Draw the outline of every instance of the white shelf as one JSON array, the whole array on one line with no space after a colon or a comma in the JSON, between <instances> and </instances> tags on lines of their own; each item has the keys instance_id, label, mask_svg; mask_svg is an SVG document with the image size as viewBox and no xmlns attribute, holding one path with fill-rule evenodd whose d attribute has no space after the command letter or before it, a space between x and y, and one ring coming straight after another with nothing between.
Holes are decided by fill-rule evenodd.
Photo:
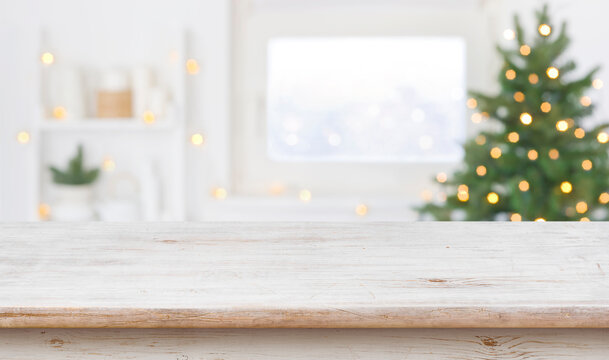
<instances>
[{"instance_id":1,"label":"white shelf","mask_svg":"<svg viewBox=\"0 0 609 360\"><path fill-rule=\"evenodd\" d=\"M39 122L39 127L41 131L50 132L59 132L68 131L72 132L103 131L111 132L134 131L168 131L177 129L176 122L166 119L162 119L150 124L144 123L141 119L133 118L89 118L80 120L62 120L44 119Z\"/></svg>"}]
</instances>

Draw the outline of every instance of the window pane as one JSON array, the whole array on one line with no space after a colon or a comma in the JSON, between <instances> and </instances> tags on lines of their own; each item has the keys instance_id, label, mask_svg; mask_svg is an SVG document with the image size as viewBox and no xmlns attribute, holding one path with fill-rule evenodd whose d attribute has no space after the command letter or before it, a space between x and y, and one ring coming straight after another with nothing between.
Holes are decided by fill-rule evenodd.
<instances>
[{"instance_id":1,"label":"window pane","mask_svg":"<svg viewBox=\"0 0 609 360\"><path fill-rule=\"evenodd\" d=\"M464 105L465 87L465 45L463 39L451 37L366 37L362 38L282 38L270 40L268 53L267 111L268 117L268 152L271 159L287 161L449 161L459 159L462 154L460 145L465 137Z\"/></svg>"}]
</instances>

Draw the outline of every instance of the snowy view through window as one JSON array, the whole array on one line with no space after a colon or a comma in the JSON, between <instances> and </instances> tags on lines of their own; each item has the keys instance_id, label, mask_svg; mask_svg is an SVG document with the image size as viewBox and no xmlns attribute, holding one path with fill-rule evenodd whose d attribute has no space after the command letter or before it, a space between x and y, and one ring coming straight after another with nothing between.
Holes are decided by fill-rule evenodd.
<instances>
[{"instance_id":1,"label":"snowy view through window","mask_svg":"<svg viewBox=\"0 0 609 360\"><path fill-rule=\"evenodd\" d=\"M450 161L459 159L462 155L461 145L465 138L465 44L462 39L451 37L364 37L360 38L279 38L270 40L268 50L267 114L268 127L268 152L271 159L281 161L367 161L371 162Z\"/></svg>"}]
</instances>

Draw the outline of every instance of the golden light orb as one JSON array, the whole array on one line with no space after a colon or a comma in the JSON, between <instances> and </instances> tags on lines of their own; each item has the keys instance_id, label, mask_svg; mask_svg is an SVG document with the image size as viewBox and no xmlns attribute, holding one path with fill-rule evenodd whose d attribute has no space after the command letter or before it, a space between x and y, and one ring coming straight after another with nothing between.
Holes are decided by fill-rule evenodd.
<instances>
[{"instance_id":1,"label":"golden light orb","mask_svg":"<svg viewBox=\"0 0 609 360\"><path fill-rule=\"evenodd\" d=\"M587 212L588 208L588 206L586 202L585 201L581 201L576 204L576 211L581 214Z\"/></svg>"},{"instance_id":2,"label":"golden light orb","mask_svg":"<svg viewBox=\"0 0 609 360\"><path fill-rule=\"evenodd\" d=\"M525 192L529 190L530 186L529 182L525 180L521 180L523 181L520 181L518 186L520 191L521 191Z\"/></svg>"},{"instance_id":3,"label":"golden light orb","mask_svg":"<svg viewBox=\"0 0 609 360\"><path fill-rule=\"evenodd\" d=\"M505 74L506 79L510 80L514 80L516 76L516 74L515 70L511 69L508 69Z\"/></svg>"},{"instance_id":4,"label":"golden light orb","mask_svg":"<svg viewBox=\"0 0 609 360\"><path fill-rule=\"evenodd\" d=\"M537 159L538 157L538 152L535 150L529 150L529 152L527 154L528 158L533 161Z\"/></svg>"},{"instance_id":5,"label":"golden light orb","mask_svg":"<svg viewBox=\"0 0 609 360\"><path fill-rule=\"evenodd\" d=\"M52 53L48 52L44 52L41 56L41 62L45 65L50 65L54 63L54 56Z\"/></svg>"},{"instance_id":6,"label":"golden light orb","mask_svg":"<svg viewBox=\"0 0 609 360\"><path fill-rule=\"evenodd\" d=\"M522 45L520 48L520 54L524 56L528 56L531 52L531 48L527 45Z\"/></svg>"},{"instance_id":7,"label":"golden light orb","mask_svg":"<svg viewBox=\"0 0 609 360\"><path fill-rule=\"evenodd\" d=\"M471 109L473 109L477 107L477 100L474 98L469 98L466 103L466 106Z\"/></svg>"},{"instance_id":8,"label":"golden light orb","mask_svg":"<svg viewBox=\"0 0 609 360\"><path fill-rule=\"evenodd\" d=\"M459 201L463 202L467 202L469 199L469 193L465 191L460 191L457 193L457 197Z\"/></svg>"},{"instance_id":9,"label":"golden light orb","mask_svg":"<svg viewBox=\"0 0 609 360\"><path fill-rule=\"evenodd\" d=\"M499 196L498 194L494 192L491 192L487 194L487 201L491 204L497 204L499 200Z\"/></svg>"},{"instance_id":10,"label":"golden light orb","mask_svg":"<svg viewBox=\"0 0 609 360\"><path fill-rule=\"evenodd\" d=\"M529 125L532 123L533 119L531 115L529 113L525 112L520 115L520 119L521 123L525 125Z\"/></svg>"},{"instance_id":11,"label":"golden light orb","mask_svg":"<svg viewBox=\"0 0 609 360\"><path fill-rule=\"evenodd\" d=\"M597 140L599 143L603 143L603 144L608 142L609 140L609 134L608 134L605 132L599 132L597 136Z\"/></svg>"},{"instance_id":12,"label":"golden light orb","mask_svg":"<svg viewBox=\"0 0 609 360\"><path fill-rule=\"evenodd\" d=\"M142 118L145 124L153 124L155 121L155 116L153 112L151 111L146 111L142 114Z\"/></svg>"},{"instance_id":13,"label":"golden light orb","mask_svg":"<svg viewBox=\"0 0 609 360\"><path fill-rule=\"evenodd\" d=\"M541 24L540 26L539 24L538 30L540 34L541 35L545 37L550 35L552 30L550 26L546 24Z\"/></svg>"},{"instance_id":14,"label":"golden light orb","mask_svg":"<svg viewBox=\"0 0 609 360\"><path fill-rule=\"evenodd\" d=\"M519 140L519 134L516 132L510 132L507 137L509 142L514 143L518 142Z\"/></svg>"},{"instance_id":15,"label":"golden light orb","mask_svg":"<svg viewBox=\"0 0 609 360\"><path fill-rule=\"evenodd\" d=\"M563 181L560 186L560 190L564 193L571 193L573 188L571 183L567 181Z\"/></svg>"},{"instance_id":16,"label":"golden light orb","mask_svg":"<svg viewBox=\"0 0 609 360\"><path fill-rule=\"evenodd\" d=\"M196 134L192 134L190 140L191 144L196 146L200 146L204 144L205 140L204 136L200 133L194 133Z\"/></svg>"},{"instance_id":17,"label":"golden light orb","mask_svg":"<svg viewBox=\"0 0 609 360\"><path fill-rule=\"evenodd\" d=\"M215 187L217 188L212 189L212 196L216 199L220 200L224 200L227 196L227 191L225 188L219 187Z\"/></svg>"},{"instance_id":18,"label":"golden light orb","mask_svg":"<svg viewBox=\"0 0 609 360\"><path fill-rule=\"evenodd\" d=\"M45 203L40 203L38 207L38 211L39 219L42 220L47 220L51 217L50 216L51 209L49 205Z\"/></svg>"},{"instance_id":19,"label":"golden light orb","mask_svg":"<svg viewBox=\"0 0 609 360\"><path fill-rule=\"evenodd\" d=\"M188 59L186 62L186 69L188 74L193 75L197 74L199 72L200 68L198 62L194 59Z\"/></svg>"},{"instance_id":20,"label":"golden light orb","mask_svg":"<svg viewBox=\"0 0 609 360\"><path fill-rule=\"evenodd\" d=\"M480 165L476 168L476 172L478 176L482 176L486 175L487 171L487 169L484 165Z\"/></svg>"},{"instance_id":21,"label":"golden light orb","mask_svg":"<svg viewBox=\"0 0 609 360\"><path fill-rule=\"evenodd\" d=\"M537 218L536 217L535 222L545 222L546 220L545 218L541 217Z\"/></svg>"},{"instance_id":22,"label":"golden light orb","mask_svg":"<svg viewBox=\"0 0 609 360\"><path fill-rule=\"evenodd\" d=\"M540 106L540 110L545 113L546 113L550 112L552 107L550 103L548 102L543 102Z\"/></svg>"},{"instance_id":23,"label":"golden light orb","mask_svg":"<svg viewBox=\"0 0 609 360\"><path fill-rule=\"evenodd\" d=\"M550 67L548 67L546 71L547 76L551 79L555 79L559 77L559 71L556 67L552 66Z\"/></svg>"},{"instance_id":24,"label":"golden light orb","mask_svg":"<svg viewBox=\"0 0 609 360\"><path fill-rule=\"evenodd\" d=\"M364 204L358 204L355 209L355 213L359 216L365 216L368 212L368 207Z\"/></svg>"},{"instance_id":25,"label":"golden light orb","mask_svg":"<svg viewBox=\"0 0 609 360\"><path fill-rule=\"evenodd\" d=\"M464 184L462 184L458 186L458 192L468 192L469 190L468 186Z\"/></svg>"},{"instance_id":26,"label":"golden light orb","mask_svg":"<svg viewBox=\"0 0 609 360\"><path fill-rule=\"evenodd\" d=\"M16 137L18 142L21 144L25 144L29 143L30 139L30 135L28 132L24 131L19 131Z\"/></svg>"},{"instance_id":27,"label":"golden light orb","mask_svg":"<svg viewBox=\"0 0 609 360\"><path fill-rule=\"evenodd\" d=\"M503 35L504 39L509 40L514 40L516 35L514 31L514 30L508 28L503 31Z\"/></svg>"},{"instance_id":28,"label":"golden light orb","mask_svg":"<svg viewBox=\"0 0 609 360\"><path fill-rule=\"evenodd\" d=\"M530 74L528 77L529 82L534 85L538 83L539 79L538 75L533 73L534 74Z\"/></svg>"},{"instance_id":29,"label":"golden light orb","mask_svg":"<svg viewBox=\"0 0 609 360\"><path fill-rule=\"evenodd\" d=\"M578 221L583 222L590 222L590 219L587 217L583 217Z\"/></svg>"},{"instance_id":30,"label":"golden light orb","mask_svg":"<svg viewBox=\"0 0 609 360\"><path fill-rule=\"evenodd\" d=\"M552 149L548 152L549 157L553 160L557 160L559 157L559 151L556 149Z\"/></svg>"},{"instance_id":31,"label":"golden light orb","mask_svg":"<svg viewBox=\"0 0 609 360\"><path fill-rule=\"evenodd\" d=\"M568 130L569 126L568 122L565 120L559 120L556 124L556 129L559 131L563 132L567 130Z\"/></svg>"},{"instance_id":32,"label":"golden light orb","mask_svg":"<svg viewBox=\"0 0 609 360\"><path fill-rule=\"evenodd\" d=\"M473 113L471 116L471 121L474 123L480 123L482 120L482 115L479 113Z\"/></svg>"},{"instance_id":33,"label":"golden light orb","mask_svg":"<svg viewBox=\"0 0 609 360\"><path fill-rule=\"evenodd\" d=\"M114 171L116 167L115 161L111 158L109 157L105 157L102 162L102 170L108 172Z\"/></svg>"},{"instance_id":34,"label":"golden light orb","mask_svg":"<svg viewBox=\"0 0 609 360\"><path fill-rule=\"evenodd\" d=\"M593 88L597 89L598 90L602 88L604 84L602 80L600 79L594 79L592 83Z\"/></svg>"},{"instance_id":35,"label":"golden light orb","mask_svg":"<svg viewBox=\"0 0 609 360\"><path fill-rule=\"evenodd\" d=\"M574 136L579 139L582 139L585 135L585 130L581 128L578 128L574 130Z\"/></svg>"},{"instance_id":36,"label":"golden light orb","mask_svg":"<svg viewBox=\"0 0 609 360\"><path fill-rule=\"evenodd\" d=\"M495 159L497 159L501 157L502 156L502 152L500 148L498 147L493 147L490 151L490 156Z\"/></svg>"},{"instance_id":37,"label":"golden light orb","mask_svg":"<svg viewBox=\"0 0 609 360\"><path fill-rule=\"evenodd\" d=\"M54 107L53 110L52 115L53 113L53 118L60 120L62 120L66 118L67 114L65 107L61 106L56 106L58 107Z\"/></svg>"},{"instance_id":38,"label":"golden light orb","mask_svg":"<svg viewBox=\"0 0 609 360\"><path fill-rule=\"evenodd\" d=\"M588 96L582 96L580 99L580 104L585 107L589 107L592 103L592 101L590 97Z\"/></svg>"},{"instance_id":39,"label":"golden light orb","mask_svg":"<svg viewBox=\"0 0 609 360\"><path fill-rule=\"evenodd\" d=\"M299 192L299 199L303 202L308 202L311 200L312 196L312 195L311 191L304 189Z\"/></svg>"},{"instance_id":40,"label":"golden light orb","mask_svg":"<svg viewBox=\"0 0 609 360\"><path fill-rule=\"evenodd\" d=\"M601 204L605 204L609 203L609 193L605 192L604 192L599 195L599 201Z\"/></svg>"},{"instance_id":41,"label":"golden light orb","mask_svg":"<svg viewBox=\"0 0 609 360\"><path fill-rule=\"evenodd\" d=\"M525 100L525 96L523 92L519 91L518 91L514 93L513 97L515 101L520 103L524 101Z\"/></svg>"},{"instance_id":42,"label":"golden light orb","mask_svg":"<svg viewBox=\"0 0 609 360\"><path fill-rule=\"evenodd\" d=\"M517 213L513 213L510 217L510 221L514 222L518 222L522 221L522 217L521 215Z\"/></svg>"},{"instance_id":43,"label":"golden light orb","mask_svg":"<svg viewBox=\"0 0 609 360\"><path fill-rule=\"evenodd\" d=\"M486 142L486 137L483 135L478 135L475 139L476 144L480 145L484 145Z\"/></svg>"},{"instance_id":44,"label":"golden light orb","mask_svg":"<svg viewBox=\"0 0 609 360\"><path fill-rule=\"evenodd\" d=\"M432 200L433 196L433 193L429 190L423 190L421 193L421 197L424 201L428 202Z\"/></svg>"},{"instance_id":45,"label":"golden light orb","mask_svg":"<svg viewBox=\"0 0 609 360\"><path fill-rule=\"evenodd\" d=\"M447 174L443 172L441 172L436 175L436 179L439 183L443 183L447 181Z\"/></svg>"},{"instance_id":46,"label":"golden light orb","mask_svg":"<svg viewBox=\"0 0 609 360\"><path fill-rule=\"evenodd\" d=\"M592 161L588 159L584 160L583 160L581 164L582 168L586 171L588 171L592 169L593 165Z\"/></svg>"}]
</instances>

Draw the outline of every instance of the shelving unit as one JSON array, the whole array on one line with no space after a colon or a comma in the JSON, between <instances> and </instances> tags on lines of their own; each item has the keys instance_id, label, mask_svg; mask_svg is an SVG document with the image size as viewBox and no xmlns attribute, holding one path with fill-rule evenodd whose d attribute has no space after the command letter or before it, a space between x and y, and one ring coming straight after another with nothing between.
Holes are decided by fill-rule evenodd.
<instances>
[{"instance_id":1,"label":"shelving unit","mask_svg":"<svg viewBox=\"0 0 609 360\"><path fill-rule=\"evenodd\" d=\"M47 168L52 164L64 168L80 143L85 149L85 160L88 167L99 167L101 171L99 179L95 184L95 208L109 202L128 201L139 209L137 218L127 218L123 220L183 220L185 211L184 196L184 157L186 120L184 115L185 99L185 33L180 29L127 29L106 29L102 32L91 29L76 34L71 29L54 27L41 30L39 43L41 58L38 84L40 97L39 117L33 124L32 134L36 139L37 154L35 159L36 179L33 191L37 196L37 210L33 209L32 213L45 220L49 211L52 218L57 192ZM48 102L49 84L49 72L54 66L71 67L86 75L101 70L118 68L131 71L140 67L150 69L159 85L165 90L168 98L166 114L146 121L137 114L128 118L102 118L91 116L91 110L84 116L62 119L52 118L52 105ZM145 191L152 192L158 196L156 210L145 209ZM84 108L91 107L91 96L82 94ZM46 63L42 57L46 53L53 54L52 61ZM87 84L89 92L94 87Z\"/></svg>"}]
</instances>

